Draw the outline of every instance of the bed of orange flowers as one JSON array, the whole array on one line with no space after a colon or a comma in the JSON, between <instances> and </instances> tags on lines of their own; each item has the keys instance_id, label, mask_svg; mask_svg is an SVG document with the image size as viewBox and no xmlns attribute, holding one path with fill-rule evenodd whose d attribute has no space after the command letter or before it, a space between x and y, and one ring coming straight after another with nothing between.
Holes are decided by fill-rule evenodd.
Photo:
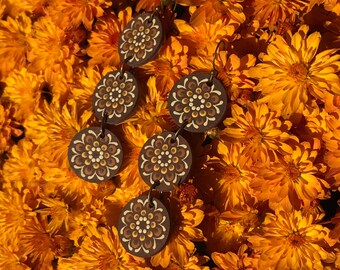
<instances>
[{"instance_id":1,"label":"bed of orange flowers","mask_svg":"<svg viewBox=\"0 0 340 270\"><path fill-rule=\"evenodd\" d=\"M340 181L340 1L334 0L178 0L173 17L171 1L148 0L0 0L0 265L0 269L16 270L33 269L83 270L142 269L196 270L201 269L340 269L340 213L338 205ZM173 131L178 128L171 119L167 106L167 95L176 81L194 71L210 71L213 67L214 52L220 40L224 41L217 51L215 64L218 75L228 94L227 115L220 125L205 134L186 134L193 146L194 165L190 179L168 195L172 225L169 239L162 251L147 260L126 253L119 240L117 222L120 212L127 202L149 189L139 176L137 160L141 148L148 138L164 131ZM143 91L136 113L122 124L111 128L124 144L124 165L115 179L98 184L87 182L77 177L70 169L67 159L68 144L75 134L86 127L100 125L92 112L91 97L98 82L107 72L119 69L121 64L118 49L118 41L121 31L137 12L154 10L155 6L163 6L166 35L163 45L155 58L143 66L133 69Z\"/></svg>"}]
</instances>

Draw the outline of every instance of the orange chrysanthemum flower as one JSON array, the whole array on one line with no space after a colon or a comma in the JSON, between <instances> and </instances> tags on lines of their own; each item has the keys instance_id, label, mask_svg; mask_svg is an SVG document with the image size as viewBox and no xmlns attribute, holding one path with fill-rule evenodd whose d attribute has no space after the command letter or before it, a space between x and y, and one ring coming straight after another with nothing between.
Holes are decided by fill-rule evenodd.
<instances>
[{"instance_id":1,"label":"orange chrysanthemum flower","mask_svg":"<svg viewBox=\"0 0 340 270\"><path fill-rule=\"evenodd\" d=\"M241 142L246 146L242 152L245 158L264 163L270 160L275 161L279 153L283 155L292 153L292 148L289 143L289 140L296 140L298 139L288 133L291 127L291 122L287 120L281 121L279 112L270 111L266 104L258 104L254 102L247 104L247 112L242 108L236 104L232 106L232 118L228 118L223 122L228 127L219 133L221 138L235 142Z\"/></svg>"},{"instance_id":2,"label":"orange chrysanthemum flower","mask_svg":"<svg viewBox=\"0 0 340 270\"><path fill-rule=\"evenodd\" d=\"M226 254L216 252L212 253L212 259L217 265L219 267L222 269L244 269L255 270L259 269L257 266L257 262L258 258L250 257L246 251L248 250L248 246L244 244L239 248L237 254L230 252L224 253Z\"/></svg>"},{"instance_id":3,"label":"orange chrysanthemum flower","mask_svg":"<svg viewBox=\"0 0 340 270\"><path fill-rule=\"evenodd\" d=\"M214 192L215 196L215 206L221 211L228 209L231 209L238 205L242 205L248 202L253 198L251 194L252 193L249 187L249 184L254 175L247 167L247 159L241 154L245 147L238 143L233 144L226 142L218 141L217 146L217 157L210 158L205 165L212 168L211 175L212 178L216 178L217 182Z\"/></svg>"},{"instance_id":4,"label":"orange chrysanthemum flower","mask_svg":"<svg viewBox=\"0 0 340 270\"><path fill-rule=\"evenodd\" d=\"M267 54L259 56L262 62L250 70L250 75L260 81L254 90L261 91L262 97L259 102L267 102L272 109L277 110L281 110L284 117L288 118L293 114L302 112L308 102L312 97L324 101L324 92L328 91L334 94L340 95L340 81L339 77L336 73L340 72L340 55L336 54L337 50L333 49L323 51L317 54L317 52L321 38L320 33L316 32L308 36L308 26L302 25L299 29L293 36L291 32L288 32L289 37L287 42L282 36L277 35L274 41L267 47Z\"/></svg>"},{"instance_id":5,"label":"orange chrysanthemum flower","mask_svg":"<svg viewBox=\"0 0 340 270\"><path fill-rule=\"evenodd\" d=\"M25 254L28 255L29 265L31 264L35 266L39 269L39 268L46 269L52 269L51 264L54 257L54 253L50 247L51 239L48 233L46 233L40 223L35 219L26 225L24 230L21 230L20 235L20 243L22 247L25 251Z\"/></svg>"},{"instance_id":6,"label":"orange chrysanthemum flower","mask_svg":"<svg viewBox=\"0 0 340 270\"><path fill-rule=\"evenodd\" d=\"M275 214L267 213L261 231L256 235L248 237L248 241L252 244L252 248L257 252L259 252L260 256L258 265L259 269L319 269L323 269L322 263L329 255L324 248L326 247L325 238L330 230L316 223L323 217L320 215L304 214L300 211L286 212L281 209L276 209Z\"/></svg>"},{"instance_id":7,"label":"orange chrysanthemum flower","mask_svg":"<svg viewBox=\"0 0 340 270\"><path fill-rule=\"evenodd\" d=\"M179 39L182 39L184 43L188 45L189 53L195 55L200 55L203 57L214 55L213 54L219 41L225 38L229 37L233 35L235 31L235 25L224 22L221 20L215 21L217 22L213 24L205 23L197 25L198 24L190 24L183 20L177 19L174 22L179 32Z\"/></svg>"},{"instance_id":8,"label":"orange chrysanthemum flower","mask_svg":"<svg viewBox=\"0 0 340 270\"><path fill-rule=\"evenodd\" d=\"M126 25L132 18L132 9L129 7L124 10L119 12L118 17L113 13L111 13L99 19L95 24L94 29L91 34L88 40L89 44L87 49L87 53L92 59L89 60L89 65L95 65L99 64L103 66L117 66L121 62L120 57L118 51L118 41L121 33Z\"/></svg>"},{"instance_id":9,"label":"orange chrysanthemum flower","mask_svg":"<svg viewBox=\"0 0 340 270\"><path fill-rule=\"evenodd\" d=\"M77 58L75 54L79 51L79 45L71 40L71 37L67 36L65 31L58 27L48 15L40 18L34 23L32 30L32 38L29 39L29 45L31 49L27 56L29 63L30 61L29 70L37 73L51 71L56 74L62 74L70 81L72 81L73 73L73 66L76 62Z\"/></svg>"},{"instance_id":10,"label":"orange chrysanthemum flower","mask_svg":"<svg viewBox=\"0 0 340 270\"><path fill-rule=\"evenodd\" d=\"M202 241L206 238L203 235L202 230L196 227L202 222L204 215L202 209L203 201L198 200L193 204L181 206L174 198L170 198L171 210L171 217L173 217L171 232L171 235L165 247L157 254L151 257L151 264L154 266L161 266L166 269L171 260L176 261L181 265L185 265L189 258L194 252L195 248L193 241Z\"/></svg>"},{"instance_id":11,"label":"orange chrysanthemum flower","mask_svg":"<svg viewBox=\"0 0 340 270\"><path fill-rule=\"evenodd\" d=\"M31 20L28 16L23 13L15 19L11 17L7 17L7 20L0 20L0 56L1 60L0 65L0 78L6 77L9 73L15 69L20 69L26 65L26 56L30 49L28 38L31 33Z\"/></svg>"},{"instance_id":12,"label":"orange chrysanthemum flower","mask_svg":"<svg viewBox=\"0 0 340 270\"><path fill-rule=\"evenodd\" d=\"M126 252L119 242L118 233L115 227L109 229L102 227L97 229L96 235L86 236L83 241L78 252L74 254L72 258L65 258L59 259L58 265L58 269L63 270L75 270L79 269L96 270L107 270L116 269L127 270L134 269L138 270L151 269L145 266L144 259L133 256Z\"/></svg>"},{"instance_id":13,"label":"orange chrysanthemum flower","mask_svg":"<svg viewBox=\"0 0 340 270\"><path fill-rule=\"evenodd\" d=\"M6 86L4 90L3 97L8 99L17 105L17 109L15 117L19 120L24 120L37 110L41 102L41 90L43 83L43 78L33 73L28 72L26 68L22 68L21 70L16 70L10 73L10 74L5 80Z\"/></svg>"},{"instance_id":14,"label":"orange chrysanthemum flower","mask_svg":"<svg viewBox=\"0 0 340 270\"><path fill-rule=\"evenodd\" d=\"M304 0L295 0L291 1L285 0L281 1L269 0L271 1L265 0L256 0L251 3L253 10L254 19L259 21L261 27L269 27L270 30L274 30L277 24L283 23L287 21L294 21L298 17L299 13L306 9L308 5L308 1Z\"/></svg>"},{"instance_id":15,"label":"orange chrysanthemum flower","mask_svg":"<svg viewBox=\"0 0 340 270\"><path fill-rule=\"evenodd\" d=\"M27 262L25 262L33 268L31 269L42 269L51 270L53 269L52 264L53 259L63 256L69 256L72 246L69 239L61 235L51 235L46 231L45 226L46 226L45 222L40 222L36 217L27 222L21 231L19 239L20 245L24 251L24 255L27 256Z\"/></svg>"},{"instance_id":16,"label":"orange chrysanthemum flower","mask_svg":"<svg viewBox=\"0 0 340 270\"><path fill-rule=\"evenodd\" d=\"M146 74L153 74L156 78L156 84L158 92L160 92L163 97L165 97L171 89L176 81L182 77L190 73L191 70L188 66L188 46L182 45L180 41L175 37L170 37L167 42L165 46L162 47L156 59L146 64L141 67Z\"/></svg>"},{"instance_id":17,"label":"orange chrysanthemum flower","mask_svg":"<svg viewBox=\"0 0 340 270\"><path fill-rule=\"evenodd\" d=\"M88 121L92 115L92 111L79 111L77 103L73 100L69 100L69 102L63 106L57 102L49 104L45 102L41 109L37 110L37 112L27 119L24 125L26 129L26 136L30 139L37 145L38 145L42 155L48 155L50 159L59 162L62 164L66 164L67 158L67 151L69 143L76 133L88 126Z\"/></svg>"},{"instance_id":18,"label":"orange chrysanthemum flower","mask_svg":"<svg viewBox=\"0 0 340 270\"><path fill-rule=\"evenodd\" d=\"M82 23L87 30L91 31L93 22L97 18L103 16L105 8L109 8L112 4L111 1L105 0L89 0L85 1L81 0L61 0L53 3L48 10L48 13L60 28L65 29L75 29L79 27Z\"/></svg>"},{"instance_id":19,"label":"orange chrysanthemum flower","mask_svg":"<svg viewBox=\"0 0 340 270\"><path fill-rule=\"evenodd\" d=\"M252 55L248 54L240 58L234 54L229 55L227 51L221 51L216 54L215 66L217 73L217 78L221 80L223 84L226 88L229 96L232 100L238 99L243 92L247 91L251 93L254 87L255 83L249 79L248 71L250 67L254 66L256 61L256 57ZM202 70L209 72L213 69L213 55L208 55L208 57L203 57L201 56L192 58L189 64L195 67L195 69Z\"/></svg>"},{"instance_id":20,"label":"orange chrysanthemum flower","mask_svg":"<svg viewBox=\"0 0 340 270\"><path fill-rule=\"evenodd\" d=\"M16 112L16 108L13 107L11 103L7 102L2 104L0 103L0 156L4 152L9 150L13 143L12 139L11 141L11 136L16 137L21 136L23 131L19 129L18 128L20 124L16 121L15 120L14 116Z\"/></svg>"},{"instance_id":21,"label":"orange chrysanthemum flower","mask_svg":"<svg viewBox=\"0 0 340 270\"><path fill-rule=\"evenodd\" d=\"M250 185L257 192L257 198L260 200L269 200L269 204L272 209L274 209L280 206L286 207L287 211L293 208L298 210L302 207L308 207L311 201L318 199L324 199L328 197L327 192L329 184L317 175L321 172L325 172L325 168L323 168L321 163L317 163L318 167L315 166L314 162L318 153L318 149L313 149L308 142L303 142L295 146L291 155L285 155L279 163L272 163L267 167L261 166L258 170L257 176L253 180Z\"/></svg>"}]
</instances>

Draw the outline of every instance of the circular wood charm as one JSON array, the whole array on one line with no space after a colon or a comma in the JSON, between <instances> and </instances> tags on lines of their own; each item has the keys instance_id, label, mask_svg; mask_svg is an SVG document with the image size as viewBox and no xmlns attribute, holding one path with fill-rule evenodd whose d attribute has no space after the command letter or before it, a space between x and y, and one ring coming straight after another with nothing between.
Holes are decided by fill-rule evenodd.
<instances>
[{"instance_id":1,"label":"circular wood charm","mask_svg":"<svg viewBox=\"0 0 340 270\"><path fill-rule=\"evenodd\" d=\"M74 136L70 143L68 150L68 158L70 166L77 176L87 181L96 183L111 179L118 171L122 163L123 156L122 147L117 137L110 131L106 129L102 138L101 133L101 127L91 127L80 131Z\"/></svg>"},{"instance_id":2,"label":"circular wood charm","mask_svg":"<svg viewBox=\"0 0 340 270\"><path fill-rule=\"evenodd\" d=\"M138 97L138 85L135 77L129 72L125 70L122 75L119 71L114 71L108 73L100 80L95 89L93 96L92 103L93 109L95 114L98 119L102 120L104 109L107 114L107 123L115 125L120 123L129 117L132 113L137 103Z\"/></svg>"},{"instance_id":3,"label":"circular wood charm","mask_svg":"<svg viewBox=\"0 0 340 270\"><path fill-rule=\"evenodd\" d=\"M188 123L185 127L186 130L192 132L204 132L218 125L223 118L227 107L227 98L226 91L220 81L213 77L211 86L208 85L210 75L205 73L193 73L182 78L174 85L169 94L168 105L169 111L176 124L180 126L187 119Z\"/></svg>"},{"instance_id":4,"label":"circular wood charm","mask_svg":"<svg viewBox=\"0 0 340 270\"><path fill-rule=\"evenodd\" d=\"M166 208L162 202L156 198L152 198L153 206L150 206L148 196L141 196L132 200L125 206L120 215L118 225L118 230L121 243L126 250L133 255L145 258L150 257L159 252L165 245L169 236L170 226L170 220L168 212Z\"/></svg>"},{"instance_id":5,"label":"circular wood charm","mask_svg":"<svg viewBox=\"0 0 340 270\"><path fill-rule=\"evenodd\" d=\"M119 53L122 60L126 62L129 66L133 67L137 67L142 65L153 59L156 54L159 50L162 44L163 34L162 24L159 17L157 15L149 13L144 13L138 15L131 20L126 26L121 35L118 43Z\"/></svg>"},{"instance_id":6,"label":"circular wood charm","mask_svg":"<svg viewBox=\"0 0 340 270\"><path fill-rule=\"evenodd\" d=\"M161 134L153 136L144 144L139 156L138 165L140 174L143 180L150 186L159 181L161 183L155 188L160 191L170 191L174 189L174 185L178 185L186 180L190 172L192 161L192 154L190 146L186 140L181 136L179 135L175 139L175 134L171 132L165 132Z\"/></svg>"}]
</instances>

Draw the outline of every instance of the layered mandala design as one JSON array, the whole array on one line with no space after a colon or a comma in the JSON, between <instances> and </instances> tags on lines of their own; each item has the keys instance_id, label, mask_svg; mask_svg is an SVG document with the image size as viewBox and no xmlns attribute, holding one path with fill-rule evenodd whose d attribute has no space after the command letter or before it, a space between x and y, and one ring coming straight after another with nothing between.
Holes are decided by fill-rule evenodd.
<instances>
[{"instance_id":1,"label":"layered mandala design","mask_svg":"<svg viewBox=\"0 0 340 270\"><path fill-rule=\"evenodd\" d=\"M172 89L169 96L169 110L172 117L178 125L182 125L185 121L189 121L185 128L185 129L192 132L203 132L208 130L213 127L217 126L223 117L226 109L227 98L225 90L222 84L216 79L214 77L210 85L209 80L209 74L199 73L195 73L184 77L178 81Z\"/></svg>"},{"instance_id":2,"label":"layered mandala design","mask_svg":"<svg viewBox=\"0 0 340 270\"><path fill-rule=\"evenodd\" d=\"M151 186L156 182L161 182L157 189L163 191L169 191L173 189L173 185L177 185L185 181L190 171L192 160L192 156L190 147L187 141L181 136L177 136L175 139L175 134L170 132L166 132L152 137L144 144L139 157L139 172L144 181Z\"/></svg>"},{"instance_id":3,"label":"layered mandala design","mask_svg":"<svg viewBox=\"0 0 340 270\"><path fill-rule=\"evenodd\" d=\"M160 19L155 15L148 13L143 13L145 14L138 15L130 22L126 26L120 37L119 44L119 51L121 58L128 62L129 65L133 67L139 66L144 64L153 58L158 51L161 45L162 37L162 25Z\"/></svg>"},{"instance_id":4,"label":"layered mandala design","mask_svg":"<svg viewBox=\"0 0 340 270\"><path fill-rule=\"evenodd\" d=\"M99 182L110 179L115 175L121 166L122 158L122 150L121 145L117 137L113 133L108 130L105 130L104 138L101 135L101 129L98 127L92 127L83 130L76 134L76 136L71 141L68 154L69 162L72 170L81 178L87 181L94 182Z\"/></svg>"},{"instance_id":5,"label":"layered mandala design","mask_svg":"<svg viewBox=\"0 0 340 270\"><path fill-rule=\"evenodd\" d=\"M114 71L107 74L101 79L96 88L93 97L93 107L97 118L101 119L103 116L104 110L108 117L106 121L110 124L117 124L123 121L129 117L133 111L137 102L138 96L138 86L137 82L135 78L130 72L124 71L122 75L119 71Z\"/></svg>"},{"instance_id":6,"label":"layered mandala design","mask_svg":"<svg viewBox=\"0 0 340 270\"><path fill-rule=\"evenodd\" d=\"M141 196L134 199L127 204L121 213L119 220L118 229L121 242L128 252L134 255L142 257L148 257L153 255L160 251L166 243L170 229L170 222L168 213L165 207L158 199L154 198L152 200L152 207L147 196Z\"/></svg>"}]
</instances>

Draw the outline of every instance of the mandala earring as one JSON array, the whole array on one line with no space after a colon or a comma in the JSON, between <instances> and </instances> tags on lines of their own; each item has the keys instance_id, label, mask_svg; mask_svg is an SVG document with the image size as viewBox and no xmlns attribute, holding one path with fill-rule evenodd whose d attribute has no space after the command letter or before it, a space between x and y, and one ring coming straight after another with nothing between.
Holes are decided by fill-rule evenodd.
<instances>
[{"instance_id":1,"label":"mandala earring","mask_svg":"<svg viewBox=\"0 0 340 270\"><path fill-rule=\"evenodd\" d=\"M69 146L68 155L69 164L71 168L77 176L87 181L97 183L111 179L118 171L121 165L123 156L121 144L116 136L110 131L104 128L96 127L91 127L80 131L74 136Z\"/></svg>"},{"instance_id":2,"label":"mandala earring","mask_svg":"<svg viewBox=\"0 0 340 270\"><path fill-rule=\"evenodd\" d=\"M196 72L185 76L178 81L176 83L170 91L168 101L168 107L170 114L177 125L180 126L186 121L189 123L185 126L185 130L192 132L205 132L219 124L222 120L225 114L227 106L227 97L226 90L221 82L216 78L217 72L215 68L215 59L217 50L221 42L220 42L216 48L213 60L213 70L209 73Z\"/></svg>"},{"instance_id":3,"label":"mandala earring","mask_svg":"<svg viewBox=\"0 0 340 270\"><path fill-rule=\"evenodd\" d=\"M95 89L92 100L92 104L93 110L97 118L106 124L106 123L116 125L129 118L135 109L139 95L139 90L137 81L132 73L123 70L123 63L119 71L113 71L108 73L100 80ZM104 113L106 117L104 120Z\"/></svg>"},{"instance_id":4,"label":"mandala earring","mask_svg":"<svg viewBox=\"0 0 340 270\"><path fill-rule=\"evenodd\" d=\"M142 178L150 187L158 182L156 189L161 192L174 190L174 185L178 185L186 181L190 173L192 162L192 154L190 146L186 139L180 135L180 134L188 122L184 122L180 128L176 133L170 132L165 132L161 134L152 136L143 146L140 153L138 161L138 166L140 175Z\"/></svg>"},{"instance_id":5,"label":"mandala earring","mask_svg":"<svg viewBox=\"0 0 340 270\"><path fill-rule=\"evenodd\" d=\"M122 32L119 39L118 44L119 53L122 61L132 67L137 67L142 65L153 59L159 50L162 44L163 36L163 28L160 17L158 16L159 12L159 8L156 8L154 12L152 13L145 12L134 17L126 26Z\"/></svg>"},{"instance_id":6,"label":"mandala earring","mask_svg":"<svg viewBox=\"0 0 340 270\"><path fill-rule=\"evenodd\" d=\"M118 225L119 238L123 246L130 254L145 258L151 257L160 251L166 244L170 231L170 219L169 214L164 204L158 199L151 196L152 188L151 188L148 196L140 196L130 201L123 209L120 215Z\"/></svg>"}]
</instances>

